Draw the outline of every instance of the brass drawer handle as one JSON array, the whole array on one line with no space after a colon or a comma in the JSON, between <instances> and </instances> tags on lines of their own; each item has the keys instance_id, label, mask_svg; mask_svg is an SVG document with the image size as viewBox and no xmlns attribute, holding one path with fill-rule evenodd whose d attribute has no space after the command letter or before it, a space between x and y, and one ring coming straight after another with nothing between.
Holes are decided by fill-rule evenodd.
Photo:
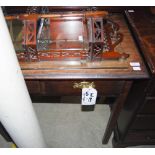
<instances>
[{"instance_id":1,"label":"brass drawer handle","mask_svg":"<svg viewBox=\"0 0 155 155\"><path fill-rule=\"evenodd\" d=\"M73 87L74 88L80 88L78 89L89 88L90 87L95 88L95 86L94 82L88 82L84 81L82 82L78 82L80 83L74 82Z\"/></svg>"}]
</instances>

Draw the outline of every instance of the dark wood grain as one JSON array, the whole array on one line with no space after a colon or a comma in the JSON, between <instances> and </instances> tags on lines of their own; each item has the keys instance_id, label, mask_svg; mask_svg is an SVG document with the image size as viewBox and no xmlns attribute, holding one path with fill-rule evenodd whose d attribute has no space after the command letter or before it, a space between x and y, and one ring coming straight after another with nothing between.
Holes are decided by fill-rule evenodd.
<instances>
[{"instance_id":1,"label":"dark wood grain","mask_svg":"<svg viewBox=\"0 0 155 155\"><path fill-rule=\"evenodd\" d=\"M112 133L118 126L120 130L122 135L119 135L121 139L117 140L122 144L120 145L126 144L125 145L138 142L147 142L149 141L154 142L154 131L150 132L146 131L142 133L143 132L134 132L130 130L130 127L134 121L139 111L138 107L141 107L140 99L144 99L146 94L144 90L148 87L147 82L149 81L141 81L137 84L137 80L149 78L149 76L145 65L133 38L133 35L129 29L128 24L125 19L123 15L125 9L133 11L134 10L142 10L143 13L149 7L114 7L105 6L101 7L97 7L94 9L101 10L106 10L110 12L110 18L118 24L120 32L123 34L123 40L120 45L116 47L116 51L129 54L129 58L125 60L114 60L98 62L81 62L74 65L65 61L64 63L54 62L19 62L29 91L32 98L41 99L44 103L44 97L49 97L50 102L53 96L58 102L59 98L57 96L65 95L66 96L73 95L77 95L81 94L81 90L72 88L74 82L87 81L94 81L96 85L96 88L101 96L105 95L106 96L114 96L116 99L112 107L110 116L103 139L103 144L107 143ZM140 15L142 14L133 13L136 17L129 17L128 19L138 40L142 49L147 52L152 51L150 55L144 54L149 63L149 67L153 68L154 60L153 56L154 46L154 39L151 38L155 30L150 26L150 22L149 18L153 19L154 17L147 18L147 15ZM58 6L56 7L49 7L50 12L75 11L91 10L94 8L88 6L82 7L74 6L68 7L62 7ZM27 8L26 6L18 7L8 7L10 6L4 8L7 14L15 14L26 13ZM132 67L130 66L130 62L139 62L141 66L141 71L134 71ZM151 98L154 94L154 87L149 87L150 91L149 91ZM136 78L136 86L131 88L131 92L129 92L132 84ZM138 22L136 29L134 29L135 23L133 22ZM141 83L144 82L144 85ZM138 93L138 97L136 96Z\"/></svg>"},{"instance_id":2,"label":"dark wood grain","mask_svg":"<svg viewBox=\"0 0 155 155\"><path fill-rule=\"evenodd\" d=\"M146 11L142 12L143 11L138 12L136 11L131 13L127 11L126 10L126 14L130 24L131 24L132 28L133 31L137 40L140 45L142 52L142 53L145 57L148 65L149 66L152 73L155 74L155 36L154 38L155 34L155 15L153 15L149 12Z\"/></svg>"},{"instance_id":3,"label":"dark wood grain","mask_svg":"<svg viewBox=\"0 0 155 155\"><path fill-rule=\"evenodd\" d=\"M144 10L142 11L132 10L134 11L126 11L126 15L129 25L134 36L138 46L146 64L149 69L150 73L150 78L147 80L139 81L135 81L132 88L125 105L122 109L122 111L117 121L117 126L114 133L113 144L114 147L122 147L138 145L148 145L155 144L155 128L154 124L155 118L155 91L155 77L154 79L155 71L155 26L154 28L155 22L155 16L149 11Z\"/></svg>"},{"instance_id":4,"label":"dark wood grain","mask_svg":"<svg viewBox=\"0 0 155 155\"><path fill-rule=\"evenodd\" d=\"M155 120L155 115L154 114L150 114L144 115L140 114L138 115L137 115L130 128L131 130L135 130L133 129L138 130L155 130L155 122L154 124Z\"/></svg>"},{"instance_id":5,"label":"dark wood grain","mask_svg":"<svg viewBox=\"0 0 155 155\"><path fill-rule=\"evenodd\" d=\"M88 10L95 9L100 10L104 10L114 13L112 12L117 12L124 13L124 10L128 9L130 10L134 9L139 10L149 10L149 7L145 7L131 6L64 6L66 7L60 6L50 6L48 7L50 12L54 12L57 11L55 12L70 11L77 11ZM28 7L29 6L7 6L4 8L6 13L9 14L14 14L25 13ZM40 9L42 7L39 7L39 11Z\"/></svg>"},{"instance_id":6,"label":"dark wood grain","mask_svg":"<svg viewBox=\"0 0 155 155\"><path fill-rule=\"evenodd\" d=\"M121 44L116 47L116 51L119 51L120 53L124 53L124 52L130 55L128 59L117 61L119 60L107 60L99 62L80 62L73 64L75 65L70 64L73 62L54 62L55 61L49 62L51 61L43 62L20 62L21 68L24 75L25 79L71 79L69 78L77 79L82 78L87 79L85 78L93 79L91 78L98 79L119 79L117 78L124 79L134 79L147 78L148 74L142 59L137 48L130 32L125 21L124 17L120 14L116 14L110 17L119 25L120 29L120 32L124 35L123 40ZM141 70L137 71L134 71L132 67L130 66L130 62L139 62L141 66Z\"/></svg>"},{"instance_id":7,"label":"dark wood grain","mask_svg":"<svg viewBox=\"0 0 155 155\"><path fill-rule=\"evenodd\" d=\"M77 95L81 96L81 89L75 88L73 88L73 86L75 82L79 83L85 81L83 80L38 80L40 81L34 80L26 80L26 83L30 94L37 94L49 96L72 96ZM116 80L85 80L88 82L94 82L96 88L98 92L98 95L107 96L111 95L115 96L119 95L123 88L125 81L120 80L114 81Z\"/></svg>"},{"instance_id":8,"label":"dark wood grain","mask_svg":"<svg viewBox=\"0 0 155 155\"><path fill-rule=\"evenodd\" d=\"M116 136L113 140L112 139L113 147L117 148L124 147L135 146L139 144L142 145L154 145L155 141L155 134L154 130L150 130L146 131L130 131L128 135L126 136L124 141L123 142L119 141L119 143L116 139Z\"/></svg>"},{"instance_id":9,"label":"dark wood grain","mask_svg":"<svg viewBox=\"0 0 155 155\"><path fill-rule=\"evenodd\" d=\"M149 98L147 97L144 102L143 106L140 108L139 113L142 114L155 114L155 97L153 98Z\"/></svg>"},{"instance_id":10,"label":"dark wood grain","mask_svg":"<svg viewBox=\"0 0 155 155\"><path fill-rule=\"evenodd\" d=\"M135 144L133 145L137 145L137 143L140 143L144 145L154 144L155 142L155 134L154 130L150 130L146 131L138 131L140 132L136 131L138 132L135 131L131 131L126 138L125 141L126 142L130 143L130 145Z\"/></svg>"}]
</instances>

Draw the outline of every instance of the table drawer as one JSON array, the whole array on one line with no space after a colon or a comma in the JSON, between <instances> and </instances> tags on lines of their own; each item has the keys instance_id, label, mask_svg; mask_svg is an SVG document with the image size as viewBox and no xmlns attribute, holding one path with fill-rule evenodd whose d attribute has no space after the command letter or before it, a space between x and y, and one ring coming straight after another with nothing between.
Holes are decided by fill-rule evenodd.
<instances>
[{"instance_id":1,"label":"table drawer","mask_svg":"<svg viewBox=\"0 0 155 155\"><path fill-rule=\"evenodd\" d=\"M153 130L149 131L137 131L135 132L131 131L133 132L130 131L125 138L125 140L123 141L130 143L130 142L135 143L139 142L138 143L140 144L144 143L148 144L151 143L155 143L155 131L151 131Z\"/></svg>"},{"instance_id":2,"label":"table drawer","mask_svg":"<svg viewBox=\"0 0 155 155\"><path fill-rule=\"evenodd\" d=\"M77 80L42 80L41 82L40 80L41 90L42 94L54 96L63 96L77 95L81 95L81 89L75 88L73 88L74 83L76 82L78 83L83 81ZM122 90L124 85L124 81L114 81L110 80L100 81L95 81L91 80L90 82L94 82L99 95L119 95ZM88 81L90 80L86 80L84 81Z\"/></svg>"},{"instance_id":3,"label":"table drawer","mask_svg":"<svg viewBox=\"0 0 155 155\"><path fill-rule=\"evenodd\" d=\"M143 106L141 107L139 113L142 114L155 114L155 98L151 99L147 98L144 102Z\"/></svg>"},{"instance_id":4,"label":"table drawer","mask_svg":"<svg viewBox=\"0 0 155 155\"><path fill-rule=\"evenodd\" d=\"M131 126L131 129L136 130L155 130L155 122L154 124L155 120L155 115L138 115Z\"/></svg>"},{"instance_id":5,"label":"table drawer","mask_svg":"<svg viewBox=\"0 0 155 155\"><path fill-rule=\"evenodd\" d=\"M41 92L40 86L40 82L35 80L26 80L26 83L29 93L34 94L40 94Z\"/></svg>"}]
</instances>

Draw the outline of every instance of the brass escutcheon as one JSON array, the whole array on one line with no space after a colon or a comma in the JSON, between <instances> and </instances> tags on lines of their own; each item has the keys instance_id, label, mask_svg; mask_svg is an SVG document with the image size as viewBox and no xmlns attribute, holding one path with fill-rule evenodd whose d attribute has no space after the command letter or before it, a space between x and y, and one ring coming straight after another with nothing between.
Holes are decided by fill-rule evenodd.
<instances>
[{"instance_id":1,"label":"brass escutcheon","mask_svg":"<svg viewBox=\"0 0 155 155\"><path fill-rule=\"evenodd\" d=\"M73 87L74 88L79 88L80 89L87 88L91 87L89 88L95 88L95 86L94 82L88 82L84 81L82 82L78 82L80 83L74 82Z\"/></svg>"}]
</instances>

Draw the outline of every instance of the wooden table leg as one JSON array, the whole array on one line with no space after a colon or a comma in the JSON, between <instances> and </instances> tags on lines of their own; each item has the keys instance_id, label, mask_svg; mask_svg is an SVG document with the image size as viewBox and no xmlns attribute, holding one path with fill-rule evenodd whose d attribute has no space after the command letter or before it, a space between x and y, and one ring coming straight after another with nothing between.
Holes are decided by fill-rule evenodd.
<instances>
[{"instance_id":1,"label":"wooden table leg","mask_svg":"<svg viewBox=\"0 0 155 155\"><path fill-rule=\"evenodd\" d=\"M117 122L117 120L121 111L122 108L128 95L130 89L132 84L132 81L126 81L124 85L124 88L123 88L121 93L119 97L117 98L116 102L115 102L111 112L109 120L106 128L102 142L103 144L107 144L112 133L114 129Z\"/></svg>"},{"instance_id":2,"label":"wooden table leg","mask_svg":"<svg viewBox=\"0 0 155 155\"><path fill-rule=\"evenodd\" d=\"M12 142L12 140L5 128L3 126L1 122L0 123L0 133L7 142Z\"/></svg>"}]
</instances>

